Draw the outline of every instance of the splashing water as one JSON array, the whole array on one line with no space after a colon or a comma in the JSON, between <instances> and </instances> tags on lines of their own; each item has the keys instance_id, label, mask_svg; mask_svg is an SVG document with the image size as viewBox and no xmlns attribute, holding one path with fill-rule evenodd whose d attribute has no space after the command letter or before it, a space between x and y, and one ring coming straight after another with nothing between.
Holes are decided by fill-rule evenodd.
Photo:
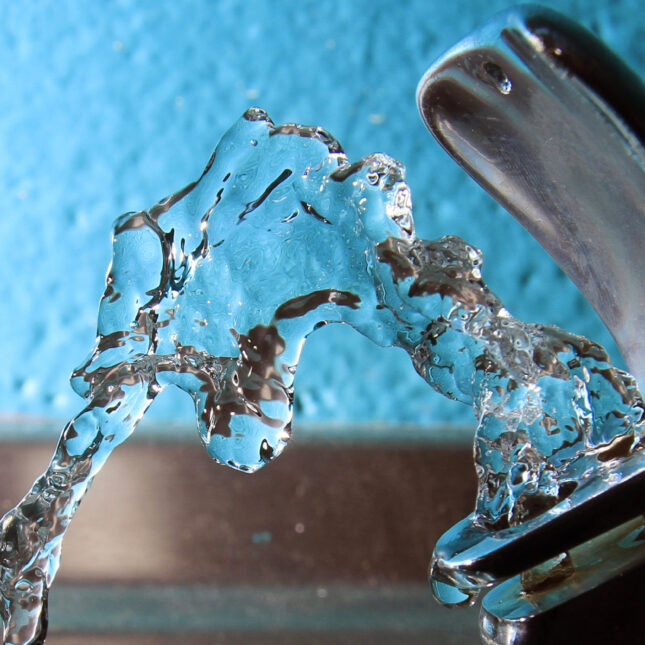
<instances>
[{"instance_id":1,"label":"splashing water","mask_svg":"<svg viewBox=\"0 0 645 645\"><path fill-rule=\"evenodd\" d=\"M439 393L473 405L479 422L475 443L478 480L476 519L483 525L496 528L515 525L556 504L575 488L579 462L598 463L641 449L643 404L632 377L612 367L600 346L555 328L522 323L512 318L481 280L481 252L454 236L427 243L414 237L410 195L401 164L379 153L350 165L337 141L321 129L290 125L275 127L263 110L251 109L226 133L199 180L148 210L121 216L114 228L114 258L100 306L97 344L87 361L72 375L72 387L87 400L85 408L64 429L50 465L19 504L2 517L0 593L5 643L44 643L47 626L47 595L59 564L62 539L80 501L112 450L130 435L152 401L166 387L173 384L190 394L195 404L200 437L211 458L250 473L280 455L290 437L294 375L307 334L327 323L345 322L380 345L405 348L419 374Z\"/></svg>"}]
</instances>

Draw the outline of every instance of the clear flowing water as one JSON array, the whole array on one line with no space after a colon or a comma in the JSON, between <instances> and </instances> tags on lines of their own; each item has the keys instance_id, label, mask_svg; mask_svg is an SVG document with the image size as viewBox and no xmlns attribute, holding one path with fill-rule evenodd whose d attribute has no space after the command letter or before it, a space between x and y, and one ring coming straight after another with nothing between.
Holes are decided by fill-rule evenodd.
<instances>
[{"instance_id":1,"label":"clear flowing water","mask_svg":"<svg viewBox=\"0 0 645 645\"><path fill-rule=\"evenodd\" d=\"M478 422L475 445L478 486L476 516L481 525L497 528L515 525L564 499L577 486L571 466L587 459L591 465L629 454L641 448L643 404L632 377L612 367L604 350L590 341L555 328L522 323L512 317L481 280L482 253L455 236L429 242L415 238L410 195L401 164L379 153L350 164L337 141L320 129L291 125L276 127L262 110L252 108L225 134L200 179L146 211L125 214L114 224L114 258L100 305L97 343L87 362L74 372L71 385L85 400L85 407L64 429L51 462L20 503L3 517L1 531L2 580L0 584L5 643L44 643L47 627L47 595L59 565L62 539L80 501L112 450L130 435L157 394L169 386L177 386L193 397L200 437L211 458L250 473L278 457L290 438L294 377L305 338L318 327L335 322L346 323L381 346L398 346L409 353L415 370L438 392L473 406Z\"/></svg>"}]
</instances>

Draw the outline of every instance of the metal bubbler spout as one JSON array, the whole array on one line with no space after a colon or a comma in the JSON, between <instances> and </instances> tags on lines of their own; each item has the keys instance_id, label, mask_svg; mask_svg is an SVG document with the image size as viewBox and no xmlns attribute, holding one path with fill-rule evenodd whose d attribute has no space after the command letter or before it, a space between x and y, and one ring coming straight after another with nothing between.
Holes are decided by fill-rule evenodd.
<instances>
[{"instance_id":1,"label":"metal bubbler spout","mask_svg":"<svg viewBox=\"0 0 645 645\"><path fill-rule=\"evenodd\" d=\"M448 153L537 239L579 288L611 331L629 368L642 387L645 383L645 299L642 281L645 271L643 233L645 226L645 87L639 77L591 33L555 11L531 5L508 10L452 48L430 67L417 88L418 108L427 127ZM499 530L477 526L471 515L442 536L435 550L431 572L435 591L445 604L472 604L481 590L498 585L483 598L480 623L483 641L497 645L577 642L644 642L645 636L639 622L639 585L645 575L645 455L638 454L616 459L591 474L564 503L517 526Z\"/></svg>"}]
</instances>

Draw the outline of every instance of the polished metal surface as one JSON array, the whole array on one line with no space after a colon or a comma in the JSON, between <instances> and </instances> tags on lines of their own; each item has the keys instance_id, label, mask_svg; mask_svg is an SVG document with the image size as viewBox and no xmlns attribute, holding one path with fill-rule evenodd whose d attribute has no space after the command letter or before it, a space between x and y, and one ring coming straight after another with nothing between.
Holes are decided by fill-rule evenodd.
<instances>
[{"instance_id":1,"label":"polished metal surface","mask_svg":"<svg viewBox=\"0 0 645 645\"><path fill-rule=\"evenodd\" d=\"M525 576L514 577L495 588L484 598L480 617L481 633L486 644L540 645L576 642L589 643L645 643L642 625L642 579L645 574L645 544L643 540L643 517L611 531L601 538L571 551L567 556L569 566L554 571L551 576L536 576L533 581L538 583L532 589ZM597 566L601 558L604 566Z\"/></svg>"},{"instance_id":2,"label":"polished metal surface","mask_svg":"<svg viewBox=\"0 0 645 645\"><path fill-rule=\"evenodd\" d=\"M473 521L472 515L458 523L439 539L435 548L433 567L439 570L446 581L452 581L465 589L472 585L473 589L494 584L538 565L564 552L580 546L640 515L645 509L645 467L642 453L630 458L607 466L600 476L583 480L565 502L515 526L495 532ZM609 561L603 566L603 559L607 554L607 545L601 541L585 551L598 567L606 566L615 574L618 565Z\"/></svg>"},{"instance_id":3,"label":"polished metal surface","mask_svg":"<svg viewBox=\"0 0 645 645\"><path fill-rule=\"evenodd\" d=\"M645 372L645 313L642 280L645 275L644 235L645 225L645 90L641 81L592 34L557 13L540 7L524 6L505 13L452 48L429 69L418 86L418 106L425 123L447 152L530 231L578 286L612 332L631 372L643 383Z\"/></svg>"},{"instance_id":4,"label":"polished metal surface","mask_svg":"<svg viewBox=\"0 0 645 645\"><path fill-rule=\"evenodd\" d=\"M430 67L418 86L418 107L427 127L451 156L524 225L575 282L613 334L629 368L642 386L645 382L644 294L642 280L645 273L645 88L640 79L588 31L555 12L537 6L524 6L506 12L455 46ZM630 461L607 468L595 478L607 484L596 488L592 477L559 510L490 536L485 527L464 520L440 539L433 563L462 591L504 581L483 597L480 624L482 639L489 645L525 645L567 643L645 642L638 619L639 582L644 572L645 547L641 511L645 479L639 454Z\"/></svg>"}]
</instances>

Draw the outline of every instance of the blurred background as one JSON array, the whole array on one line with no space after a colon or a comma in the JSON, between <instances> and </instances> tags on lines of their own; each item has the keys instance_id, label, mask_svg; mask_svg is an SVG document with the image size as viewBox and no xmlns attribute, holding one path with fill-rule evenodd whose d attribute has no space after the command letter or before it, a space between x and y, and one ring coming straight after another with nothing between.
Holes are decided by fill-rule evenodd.
<instances>
[{"instance_id":1,"label":"blurred background","mask_svg":"<svg viewBox=\"0 0 645 645\"><path fill-rule=\"evenodd\" d=\"M470 1L376 0L347 2L202 0L89 3L69 1L0 4L0 231L3 314L0 319L0 413L5 420L65 420L78 411L80 402L67 383L69 374L86 356L94 341L97 308L110 258L110 225L121 212L145 208L198 176L223 132L252 104L265 108L276 123L320 124L338 138L352 161L370 152L383 151L405 163L412 191L418 235L428 238L457 233L485 253L484 278L515 316L527 321L554 324L602 342L620 365L622 360L602 324L572 284L533 239L450 160L423 127L415 105L415 87L423 72L438 55L510 2L503 0ZM352 424L397 429L462 427L473 424L471 409L438 396L416 375L402 351L379 349L347 327L329 326L310 336L296 380L296 424L306 433ZM548 3L592 29L638 72L645 75L645 17L640 0L564 0ZM168 392L157 399L147 416L159 422L192 423L192 402L179 392Z\"/></svg>"}]
</instances>

